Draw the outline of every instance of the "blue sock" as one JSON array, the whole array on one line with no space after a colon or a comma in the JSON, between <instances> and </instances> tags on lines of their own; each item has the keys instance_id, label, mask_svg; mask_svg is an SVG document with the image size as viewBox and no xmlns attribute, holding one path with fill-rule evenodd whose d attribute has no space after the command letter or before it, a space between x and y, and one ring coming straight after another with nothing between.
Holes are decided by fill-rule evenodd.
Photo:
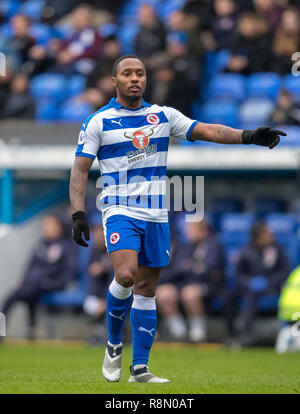
<instances>
[{"instance_id":1,"label":"blue sock","mask_svg":"<svg viewBox=\"0 0 300 414\"><path fill-rule=\"evenodd\" d=\"M113 345L119 345L122 341L122 332L125 320L129 309L132 302L132 288L125 288L119 284L114 279L111 284L107 292L107 307L106 311L107 317L108 339L109 343Z\"/></svg>"},{"instance_id":2,"label":"blue sock","mask_svg":"<svg viewBox=\"0 0 300 414\"><path fill-rule=\"evenodd\" d=\"M130 317L132 327L133 341L133 366L140 365L140 364L147 365L151 348L154 340L157 323L157 316L155 304L155 297L151 298L145 297L138 295L133 295L134 298L131 310Z\"/></svg>"}]
</instances>

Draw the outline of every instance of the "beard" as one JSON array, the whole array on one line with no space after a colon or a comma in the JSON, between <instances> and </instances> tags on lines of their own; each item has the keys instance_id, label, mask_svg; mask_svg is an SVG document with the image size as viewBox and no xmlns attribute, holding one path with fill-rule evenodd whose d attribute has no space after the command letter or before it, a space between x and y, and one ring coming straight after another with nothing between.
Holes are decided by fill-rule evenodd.
<instances>
[{"instance_id":1,"label":"beard","mask_svg":"<svg viewBox=\"0 0 300 414\"><path fill-rule=\"evenodd\" d=\"M128 102L133 103L135 103L139 101L142 97L142 95L141 94L137 95L127 95L123 93L120 93L119 91L120 96L125 100Z\"/></svg>"}]
</instances>

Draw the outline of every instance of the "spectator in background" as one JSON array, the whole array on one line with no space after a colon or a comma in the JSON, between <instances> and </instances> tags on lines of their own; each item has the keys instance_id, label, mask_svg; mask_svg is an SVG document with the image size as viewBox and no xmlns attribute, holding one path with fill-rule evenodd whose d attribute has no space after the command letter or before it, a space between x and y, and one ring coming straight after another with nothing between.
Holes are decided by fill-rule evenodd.
<instances>
[{"instance_id":1,"label":"spectator in background","mask_svg":"<svg viewBox=\"0 0 300 414\"><path fill-rule=\"evenodd\" d=\"M213 233L210 225L206 219L199 222L186 223L187 239L186 243L176 244L171 256L171 264L163 271L156 294L157 302L159 311L165 322L168 330L171 336L176 339L184 339L187 333L185 322L180 312L179 303L181 303L187 319L189 329L188 333L188 337L191 341L196 342L205 340L207 334L205 316L205 308L204 299L217 295L223 284L224 277L223 260L223 254L221 246L217 238Z\"/></svg>"},{"instance_id":2,"label":"spectator in background","mask_svg":"<svg viewBox=\"0 0 300 414\"><path fill-rule=\"evenodd\" d=\"M299 13L298 9L294 8L287 8L282 14L280 24L277 29L274 35L273 46L273 53L274 55L270 69L278 73L283 75L291 72L291 69L293 62L291 58L294 52L300 51L300 22Z\"/></svg>"},{"instance_id":3,"label":"spectator in background","mask_svg":"<svg viewBox=\"0 0 300 414\"><path fill-rule=\"evenodd\" d=\"M149 89L149 102L155 102L159 105L173 106L177 109L185 113L190 113L190 109L191 91L187 90L187 80L184 72L181 73L175 70L174 64L170 58L165 54L161 54L160 56L157 55L155 60L152 58L151 77Z\"/></svg>"},{"instance_id":4,"label":"spectator in background","mask_svg":"<svg viewBox=\"0 0 300 414\"><path fill-rule=\"evenodd\" d=\"M93 9L87 5L80 5L74 12L72 19L72 25L74 30L71 36L67 40L62 42L63 43L56 42L56 46L53 47L52 52L53 52L57 49L56 63L57 69L65 73L74 72L78 72L86 75L90 73L94 67L94 62L100 54L102 49L102 39L97 31L93 26Z\"/></svg>"},{"instance_id":5,"label":"spectator in background","mask_svg":"<svg viewBox=\"0 0 300 414\"><path fill-rule=\"evenodd\" d=\"M32 98L28 95L29 79L25 74L20 73L15 75L10 84L10 89L8 95L5 100L5 105L0 106L0 119L10 118L25 119L33 119L35 110L35 104Z\"/></svg>"},{"instance_id":6,"label":"spectator in background","mask_svg":"<svg viewBox=\"0 0 300 414\"><path fill-rule=\"evenodd\" d=\"M75 273L74 263L77 263L73 254L74 250L72 241L65 236L66 232L60 217L53 214L49 214L43 217L42 239L35 248L31 256L29 264L19 285L5 300L1 310L7 318L12 307L16 302L24 302L28 306L29 312L29 337L34 337L34 330L36 319L36 307L42 295L48 292L64 289L69 282L74 279Z\"/></svg>"},{"instance_id":7,"label":"spectator in background","mask_svg":"<svg viewBox=\"0 0 300 414\"><path fill-rule=\"evenodd\" d=\"M237 33L236 34L237 13L237 9L236 4L234 0L217 0L214 2L215 16L212 20L211 28L214 39L219 49L230 49L233 45L236 39Z\"/></svg>"},{"instance_id":8,"label":"spectator in background","mask_svg":"<svg viewBox=\"0 0 300 414\"><path fill-rule=\"evenodd\" d=\"M289 273L289 265L287 257L284 251L281 247L275 240L270 230L264 222L256 222L251 229L251 242L243 247L237 263L237 287L238 293L243 301L241 313L242 324L238 340L243 345L251 343L253 336L252 331L253 325L258 309L258 300L261 296L269 294L279 294L282 286Z\"/></svg>"},{"instance_id":9,"label":"spectator in background","mask_svg":"<svg viewBox=\"0 0 300 414\"><path fill-rule=\"evenodd\" d=\"M226 71L235 73L250 74L256 72L262 72L268 70L272 56L270 48L271 40L271 36L266 22L262 18L255 15L254 13L246 12L241 15L238 20L238 36L231 50L232 55L229 60Z\"/></svg>"},{"instance_id":10,"label":"spectator in background","mask_svg":"<svg viewBox=\"0 0 300 414\"><path fill-rule=\"evenodd\" d=\"M267 22L271 30L271 31L275 31L280 22L282 11L282 7L281 7L273 0L253 0L254 5L256 14L257 14L263 17Z\"/></svg>"},{"instance_id":11,"label":"spectator in background","mask_svg":"<svg viewBox=\"0 0 300 414\"><path fill-rule=\"evenodd\" d=\"M27 16L20 14L16 14L11 20L11 24L13 31L13 36L7 40L6 49L7 47L7 53L11 53L15 55L18 60L19 64L19 70L21 70L24 64L28 61L30 49L36 44L35 39L31 36L30 31L30 21Z\"/></svg>"},{"instance_id":12,"label":"spectator in background","mask_svg":"<svg viewBox=\"0 0 300 414\"><path fill-rule=\"evenodd\" d=\"M166 32L164 26L156 14L155 9L149 4L144 4L140 6L138 13L138 19L140 26L140 28L136 36L134 43L134 47L135 53L147 63L147 59L156 53L160 52L165 50L166 42Z\"/></svg>"},{"instance_id":13,"label":"spectator in background","mask_svg":"<svg viewBox=\"0 0 300 414\"><path fill-rule=\"evenodd\" d=\"M300 125L300 108L294 104L291 93L287 90L281 90L277 99L276 107L270 116L270 120L274 126L279 125Z\"/></svg>"},{"instance_id":14,"label":"spectator in background","mask_svg":"<svg viewBox=\"0 0 300 414\"><path fill-rule=\"evenodd\" d=\"M94 225L92 229L93 243L93 248L91 253L90 262L88 269L88 279L89 283L88 294L84 302L84 311L91 316L94 322L95 326L94 332L90 342L94 344L103 344L106 340L106 330L104 321L106 310L106 295L107 289L113 278L112 268L109 257L106 250L102 226L98 225Z\"/></svg>"},{"instance_id":15,"label":"spectator in background","mask_svg":"<svg viewBox=\"0 0 300 414\"><path fill-rule=\"evenodd\" d=\"M88 75L86 83L86 91L78 98L93 105L96 111L100 107L107 104L110 99L114 96L114 90L111 81L111 77L113 65L115 61L121 54L121 45L118 39L113 35L104 39L102 53L95 63L95 66L92 72Z\"/></svg>"}]
</instances>

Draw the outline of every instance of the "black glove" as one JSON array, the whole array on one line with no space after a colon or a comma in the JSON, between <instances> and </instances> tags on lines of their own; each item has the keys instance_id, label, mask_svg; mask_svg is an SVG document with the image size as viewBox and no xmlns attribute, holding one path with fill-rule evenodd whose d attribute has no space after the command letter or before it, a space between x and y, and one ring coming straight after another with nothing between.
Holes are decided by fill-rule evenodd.
<instances>
[{"instance_id":1,"label":"black glove","mask_svg":"<svg viewBox=\"0 0 300 414\"><path fill-rule=\"evenodd\" d=\"M77 211L72 215L73 225L72 233L74 241L78 244L85 247L88 247L88 244L84 241L82 237L82 233L83 233L86 240L89 241L90 239L90 235L89 226L87 221L85 212L81 211Z\"/></svg>"},{"instance_id":2,"label":"black glove","mask_svg":"<svg viewBox=\"0 0 300 414\"><path fill-rule=\"evenodd\" d=\"M242 143L247 145L248 144L252 144L269 147L269 150L273 148L279 143L280 139L279 135L284 136L288 135L286 133L279 130L274 130L269 127L261 127L254 130L243 130L241 137L242 137Z\"/></svg>"}]
</instances>

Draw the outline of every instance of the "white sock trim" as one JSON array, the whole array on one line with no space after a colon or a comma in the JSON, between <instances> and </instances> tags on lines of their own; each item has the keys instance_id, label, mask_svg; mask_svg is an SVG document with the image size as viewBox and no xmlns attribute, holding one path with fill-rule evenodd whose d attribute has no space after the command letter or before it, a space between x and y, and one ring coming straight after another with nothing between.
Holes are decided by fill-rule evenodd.
<instances>
[{"instance_id":1,"label":"white sock trim","mask_svg":"<svg viewBox=\"0 0 300 414\"><path fill-rule=\"evenodd\" d=\"M131 296L133 288L134 287L124 287L117 282L114 278L109 287L109 290L110 292L115 298L120 299L126 299Z\"/></svg>"},{"instance_id":2,"label":"white sock trim","mask_svg":"<svg viewBox=\"0 0 300 414\"><path fill-rule=\"evenodd\" d=\"M141 310L156 310L156 307L155 296L153 297L145 297L141 295L138 295L134 294L133 297L133 301L132 308L138 309Z\"/></svg>"}]
</instances>

